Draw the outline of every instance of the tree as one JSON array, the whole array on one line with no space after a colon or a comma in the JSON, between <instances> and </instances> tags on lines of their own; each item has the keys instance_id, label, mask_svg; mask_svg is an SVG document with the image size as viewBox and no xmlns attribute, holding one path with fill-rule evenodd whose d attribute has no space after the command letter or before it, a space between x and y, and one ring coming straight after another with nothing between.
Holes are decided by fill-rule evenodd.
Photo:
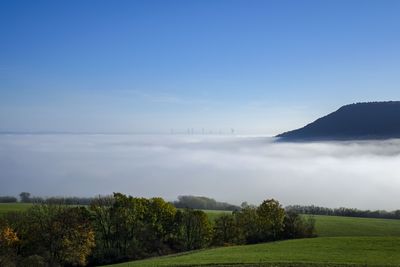
<instances>
[{"instance_id":1,"label":"tree","mask_svg":"<svg viewBox=\"0 0 400 267\"><path fill-rule=\"evenodd\" d=\"M202 210L196 210L186 209L183 211L178 211L175 218L176 222L177 240L179 243L182 250L190 250L202 248L208 245L210 241L211 237L211 226L207 216Z\"/></svg>"},{"instance_id":2,"label":"tree","mask_svg":"<svg viewBox=\"0 0 400 267\"><path fill-rule=\"evenodd\" d=\"M302 237L304 236L305 225L304 224L303 218L297 213L293 211L287 211L286 214L284 221L284 238L290 239Z\"/></svg>"},{"instance_id":3,"label":"tree","mask_svg":"<svg viewBox=\"0 0 400 267\"><path fill-rule=\"evenodd\" d=\"M287 211L286 214L284 222L284 238L290 239L297 238L301 238L314 237L315 235L315 220L313 216L301 216L297 213L293 211Z\"/></svg>"},{"instance_id":4,"label":"tree","mask_svg":"<svg viewBox=\"0 0 400 267\"><path fill-rule=\"evenodd\" d=\"M131 196L127 196L119 193L115 193L113 206L111 208L113 235L114 245L113 243L113 248L117 253L117 257L120 259L137 259L145 256L146 249L141 244L141 239L145 227L144 224L144 218L146 214L146 210L148 207L148 199L142 198L135 198Z\"/></svg>"},{"instance_id":5,"label":"tree","mask_svg":"<svg viewBox=\"0 0 400 267\"><path fill-rule=\"evenodd\" d=\"M279 203L279 202L273 199L263 201L261 205L257 208L258 222L263 241L276 240L280 238L284 228L285 211Z\"/></svg>"},{"instance_id":6,"label":"tree","mask_svg":"<svg viewBox=\"0 0 400 267\"><path fill-rule=\"evenodd\" d=\"M93 254L94 261L97 263L107 263L106 259L112 257L114 253L113 254L114 241L113 234L115 230L113 226L113 220L111 210L114 200L113 196L106 196L102 197L100 196L93 200L89 208L92 213L94 227L96 234L96 245Z\"/></svg>"},{"instance_id":7,"label":"tree","mask_svg":"<svg viewBox=\"0 0 400 267\"><path fill-rule=\"evenodd\" d=\"M176 208L171 204L160 198L144 199L146 198L137 198L118 193L114 193L113 197L100 198L92 202L90 209L93 215L95 227L98 233L97 238L97 244L95 252L96 263L107 263L117 260L138 259L154 255L162 255L171 252L174 230L174 223Z\"/></svg>"},{"instance_id":8,"label":"tree","mask_svg":"<svg viewBox=\"0 0 400 267\"><path fill-rule=\"evenodd\" d=\"M18 195L20 196L20 201L24 203L26 203L30 202L30 193L28 192L22 192Z\"/></svg>"},{"instance_id":9,"label":"tree","mask_svg":"<svg viewBox=\"0 0 400 267\"><path fill-rule=\"evenodd\" d=\"M19 231L21 242L21 253L26 257L38 255L44 258L48 265L85 265L94 245L94 233L91 225L89 212L83 207L68 207L60 205L35 205L26 212L22 219L22 228L20 223Z\"/></svg>"},{"instance_id":10,"label":"tree","mask_svg":"<svg viewBox=\"0 0 400 267\"><path fill-rule=\"evenodd\" d=\"M145 232L141 238L146 246L146 249L150 252L160 255L170 252L169 244L173 238L174 223L175 215L177 211L175 207L170 203L166 202L161 198L153 198L149 200L148 205L144 219L145 225Z\"/></svg>"},{"instance_id":11,"label":"tree","mask_svg":"<svg viewBox=\"0 0 400 267\"><path fill-rule=\"evenodd\" d=\"M0 266L11 266L15 265L17 257L17 245L18 247L20 241L18 236L14 229L11 227L9 225L6 221L2 220L0 222Z\"/></svg>"},{"instance_id":12,"label":"tree","mask_svg":"<svg viewBox=\"0 0 400 267\"><path fill-rule=\"evenodd\" d=\"M251 243L249 244L256 243L262 241L260 235L258 225L258 217L256 208L250 206L246 206L248 207L241 209L243 210L233 212L234 218L235 218L235 222L238 228L238 234L237 238L239 243Z\"/></svg>"},{"instance_id":13,"label":"tree","mask_svg":"<svg viewBox=\"0 0 400 267\"><path fill-rule=\"evenodd\" d=\"M218 245L234 244L238 242L238 229L235 222L233 215L229 214L226 214L219 216L215 221L214 225L213 244Z\"/></svg>"}]
</instances>

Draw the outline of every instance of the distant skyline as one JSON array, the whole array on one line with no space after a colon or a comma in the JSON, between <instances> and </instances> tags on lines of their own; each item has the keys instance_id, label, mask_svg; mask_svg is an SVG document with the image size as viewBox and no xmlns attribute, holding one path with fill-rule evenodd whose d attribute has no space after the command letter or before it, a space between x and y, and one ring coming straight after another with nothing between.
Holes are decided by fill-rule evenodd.
<instances>
[{"instance_id":1,"label":"distant skyline","mask_svg":"<svg viewBox=\"0 0 400 267\"><path fill-rule=\"evenodd\" d=\"M258 1L254 0L144 1L33 1L5 0L0 2L0 131L105 132L170 133L171 129L182 132L188 129L228 132L233 128L237 134L275 134L299 127L346 104L367 101L400 100L400 16L400 1Z\"/></svg>"}]
</instances>

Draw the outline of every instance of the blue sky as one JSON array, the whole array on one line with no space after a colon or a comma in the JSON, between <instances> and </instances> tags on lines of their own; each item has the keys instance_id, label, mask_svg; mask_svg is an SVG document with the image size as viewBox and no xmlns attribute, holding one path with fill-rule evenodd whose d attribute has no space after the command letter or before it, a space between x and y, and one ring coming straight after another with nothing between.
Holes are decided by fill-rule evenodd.
<instances>
[{"instance_id":1,"label":"blue sky","mask_svg":"<svg viewBox=\"0 0 400 267\"><path fill-rule=\"evenodd\" d=\"M216 132L235 128L238 133L272 134L298 127L345 104L362 101L385 100L400 100L400 66L400 1L257 1L253 0L111 1L34 1L2 0L0 7L0 131L145 132L159 133L193 128L198 131L203 128Z\"/></svg>"}]
</instances>

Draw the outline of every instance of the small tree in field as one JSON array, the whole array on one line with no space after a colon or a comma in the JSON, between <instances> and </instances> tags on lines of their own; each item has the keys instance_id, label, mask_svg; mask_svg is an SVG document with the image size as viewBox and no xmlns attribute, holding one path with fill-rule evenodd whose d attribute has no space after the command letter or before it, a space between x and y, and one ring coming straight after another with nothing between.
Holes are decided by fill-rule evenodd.
<instances>
[{"instance_id":1,"label":"small tree in field","mask_svg":"<svg viewBox=\"0 0 400 267\"><path fill-rule=\"evenodd\" d=\"M260 232L264 241L272 240L276 240L280 238L284 228L285 211L282 207L279 202L273 199L265 200L257 209L258 221Z\"/></svg>"},{"instance_id":2,"label":"small tree in field","mask_svg":"<svg viewBox=\"0 0 400 267\"><path fill-rule=\"evenodd\" d=\"M26 203L30 202L30 193L26 192L22 192L18 195L20 196L20 201L24 203Z\"/></svg>"}]
</instances>

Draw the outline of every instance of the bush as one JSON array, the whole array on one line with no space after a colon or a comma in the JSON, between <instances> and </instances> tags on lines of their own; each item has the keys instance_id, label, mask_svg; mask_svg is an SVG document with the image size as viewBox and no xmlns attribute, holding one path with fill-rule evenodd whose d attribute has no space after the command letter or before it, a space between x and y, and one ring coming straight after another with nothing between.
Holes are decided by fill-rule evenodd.
<instances>
[{"instance_id":1,"label":"bush","mask_svg":"<svg viewBox=\"0 0 400 267\"><path fill-rule=\"evenodd\" d=\"M315 236L315 220L313 217L309 216L305 217L306 216L301 216L297 213L293 211L287 211L286 214L284 222L284 230L283 237L286 239L302 238L313 237Z\"/></svg>"}]
</instances>

